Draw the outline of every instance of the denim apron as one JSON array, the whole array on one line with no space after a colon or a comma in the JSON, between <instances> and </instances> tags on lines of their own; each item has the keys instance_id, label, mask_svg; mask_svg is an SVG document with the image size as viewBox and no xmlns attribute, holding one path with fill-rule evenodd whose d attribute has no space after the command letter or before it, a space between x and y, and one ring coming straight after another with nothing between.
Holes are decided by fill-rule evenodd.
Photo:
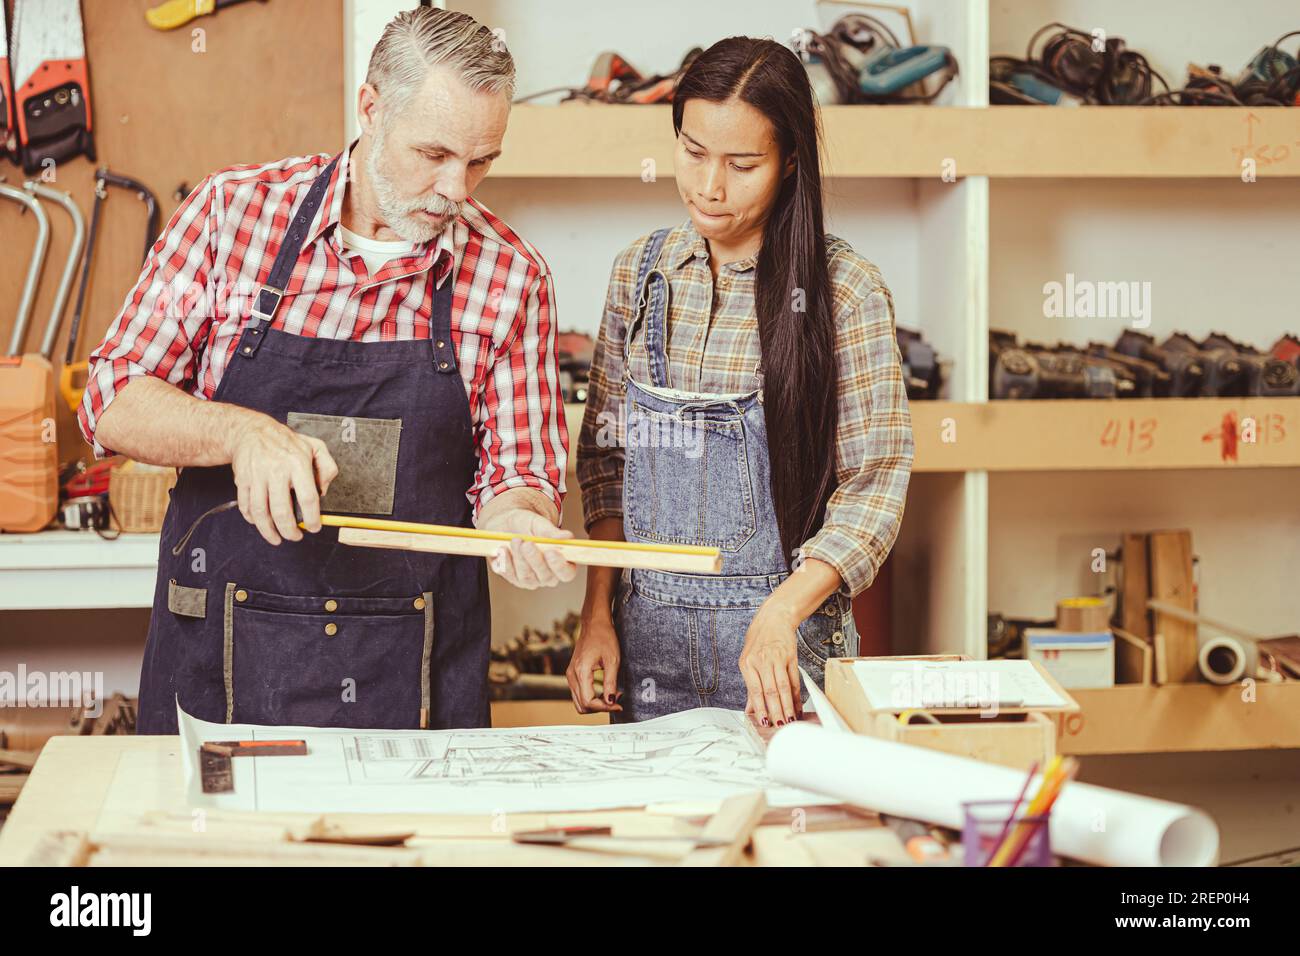
<instances>
[{"instance_id":1,"label":"denim apron","mask_svg":"<svg viewBox=\"0 0 1300 956\"><path fill-rule=\"evenodd\" d=\"M748 693L738 665L748 627L760 606L791 573L782 551L770 486L770 466L761 388L744 394L690 394L670 389L666 349L670 282L657 264L668 229L654 233L640 261L636 286L640 300L625 337L624 369L628 369L636 328L644 320L644 342L651 381L641 384L625 372L625 455L623 481L624 535L629 542L719 547L723 569L716 575L629 569L622 572L615 601L615 624L621 647L619 682L623 712L611 715L616 722L641 720L696 707L744 708ZM843 589L829 597L797 630L798 664L821 686L827 657L856 655L858 644L848 593Z\"/></svg>"},{"instance_id":2,"label":"denim apron","mask_svg":"<svg viewBox=\"0 0 1300 956\"><path fill-rule=\"evenodd\" d=\"M161 534L159 573L142 671L138 732L176 733L176 701L189 713L212 722L402 729L478 727L490 724L487 679L490 633L487 573L483 559L341 545L333 527L273 547L237 512L221 507L237 495L230 466L184 468L174 489ZM468 527L472 516L466 496L477 467L470 408L451 345L452 277L438 290L430 268L431 339L355 342L291 335L271 327L280 297L303 288L293 269L332 172L333 162L314 181L296 213L213 399L255 409L327 442L340 468L321 510ZM366 480L355 480L365 462Z\"/></svg>"}]
</instances>

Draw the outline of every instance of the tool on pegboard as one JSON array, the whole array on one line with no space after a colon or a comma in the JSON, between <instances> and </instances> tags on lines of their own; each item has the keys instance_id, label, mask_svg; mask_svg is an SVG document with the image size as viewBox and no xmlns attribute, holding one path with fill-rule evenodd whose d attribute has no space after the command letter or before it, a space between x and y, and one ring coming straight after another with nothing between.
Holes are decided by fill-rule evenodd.
<instances>
[{"instance_id":1,"label":"tool on pegboard","mask_svg":"<svg viewBox=\"0 0 1300 956\"><path fill-rule=\"evenodd\" d=\"M0 158L17 158L17 143L13 107L13 88L9 61L8 38L8 22L4 1L0 0Z\"/></svg>"},{"instance_id":2,"label":"tool on pegboard","mask_svg":"<svg viewBox=\"0 0 1300 956\"><path fill-rule=\"evenodd\" d=\"M216 13L223 9L247 1L245 0L167 0L145 11L145 19L151 27L160 30L170 30L178 28L199 17ZM259 0L264 4L266 0Z\"/></svg>"},{"instance_id":3,"label":"tool on pegboard","mask_svg":"<svg viewBox=\"0 0 1300 956\"><path fill-rule=\"evenodd\" d=\"M15 0L11 55L19 149L24 169L29 175L82 154L95 160L88 72L80 0Z\"/></svg>"},{"instance_id":4,"label":"tool on pegboard","mask_svg":"<svg viewBox=\"0 0 1300 956\"><path fill-rule=\"evenodd\" d=\"M60 373L59 389L70 410L76 411L81 402L85 383L74 385L75 380L88 372L88 361L77 361L77 347L92 267L94 249L98 235L102 206L108 195L107 187L111 185L135 193L146 206L145 236L142 263L147 257L151 247L158 237L160 217L157 199L148 187L133 178L113 173L105 167L96 172L91 222L86 242L79 288L68 338L65 360Z\"/></svg>"}]
</instances>

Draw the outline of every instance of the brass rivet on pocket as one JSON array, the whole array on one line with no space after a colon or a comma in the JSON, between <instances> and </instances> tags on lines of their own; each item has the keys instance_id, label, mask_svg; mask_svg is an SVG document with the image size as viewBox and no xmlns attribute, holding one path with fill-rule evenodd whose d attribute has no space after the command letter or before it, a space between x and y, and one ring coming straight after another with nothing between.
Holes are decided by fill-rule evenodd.
<instances>
[{"instance_id":1,"label":"brass rivet on pocket","mask_svg":"<svg viewBox=\"0 0 1300 956\"><path fill-rule=\"evenodd\" d=\"M240 602L243 602L247 600L248 595L246 591L242 589L240 589L235 592L235 599Z\"/></svg>"},{"instance_id":2,"label":"brass rivet on pocket","mask_svg":"<svg viewBox=\"0 0 1300 956\"><path fill-rule=\"evenodd\" d=\"M439 348L445 347L445 342L442 340L440 340L436 343Z\"/></svg>"},{"instance_id":3,"label":"brass rivet on pocket","mask_svg":"<svg viewBox=\"0 0 1300 956\"><path fill-rule=\"evenodd\" d=\"M338 628L335 623L332 622L325 625L324 631L327 636L334 636L337 632Z\"/></svg>"},{"instance_id":4,"label":"brass rivet on pocket","mask_svg":"<svg viewBox=\"0 0 1300 956\"><path fill-rule=\"evenodd\" d=\"M413 605L416 610L422 610L426 607L426 603L423 597L418 597L413 600Z\"/></svg>"},{"instance_id":5,"label":"brass rivet on pocket","mask_svg":"<svg viewBox=\"0 0 1300 956\"><path fill-rule=\"evenodd\" d=\"M440 362L439 367L443 369L449 368L448 367L448 363L446 362Z\"/></svg>"},{"instance_id":6,"label":"brass rivet on pocket","mask_svg":"<svg viewBox=\"0 0 1300 956\"><path fill-rule=\"evenodd\" d=\"M325 602L324 607L327 612L333 612L337 610L338 605L337 601L333 599L330 599Z\"/></svg>"}]
</instances>

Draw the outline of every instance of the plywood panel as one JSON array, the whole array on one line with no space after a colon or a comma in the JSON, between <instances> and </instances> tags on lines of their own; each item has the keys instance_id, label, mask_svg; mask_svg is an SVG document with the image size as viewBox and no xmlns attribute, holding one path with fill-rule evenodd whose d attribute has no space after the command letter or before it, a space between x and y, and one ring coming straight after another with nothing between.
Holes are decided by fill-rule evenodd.
<instances>
[{"instance_id":1,"label":"plywood panel","mask_svg":"<svg viewBox=\"0 0 1300 956\"><path fill-rule=\"evenodd\" d=\"M180 201L174 194L182 182L191 188L212 170L239 163L257 163L314 152L335 152L343 147L342 98L342 0L290 0L242 5L193 21L188 28L162 33L147 26L143 14L154 0L83 2L98 164L146 183L157 195L164 226ZM105 206L79 349L81 358L100 340L138 276L145 231L144 206L128 193L113 189ZM0 341L7 345L36 230L32 217L8 201L0 203ZM43 280L28 332L27 349L35 350L47 322L72 232L65 212L46 202L53 232ZM89 225L95 164L83 157L59 166L53 188L71 191ZM59 412L60 458L65 461L90 455L65 405ZM54 355L61 362L76 295L74 286ZM22 168L0 161L0 173L10 185L21 185Z\"/></svg>"}]
</instances>

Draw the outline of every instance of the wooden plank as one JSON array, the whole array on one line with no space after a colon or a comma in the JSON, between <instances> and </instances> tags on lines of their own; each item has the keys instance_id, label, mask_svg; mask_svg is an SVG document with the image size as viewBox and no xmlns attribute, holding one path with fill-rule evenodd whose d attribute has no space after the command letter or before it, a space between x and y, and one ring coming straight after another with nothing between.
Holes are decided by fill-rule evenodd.
<instances>
[{"instance_id":1,"label":"wooden plank","mask_svg":"<svg viewBox=\"0 0 1300 956\"><path fill-rule=\"evenodd\" d=\"M32 750L0 749L0 764L6 764L23 769L30 769L34 766L37 756L37 752Z\"/></svg>"},{"instance_id":2,"label":"wooden plank","mask_svg":"<svg viewBox=\"0 0 1300 956\"><path fill-rule=\"evenodd\" d=\"M1191 533L1185 530L1153 532L1149 537L1152 597L1192 611L1195 603ZM1165 659L1164 669L1167 681L1177 683L1199 681L1197 631L1195 624L1168 614L1153 612L1153 630L1162 636Z\"/></svg>"},{"instance_id":3,"label":"wooden plank","mask_svg":"<svg viewBox=\"0 0 1300 956\"><path fill-rule=\"evenodd\" d=\"M1295 118L1284 109L1135 107L1049 108L994 106L985 111L975 135L976 173L1000 177L1083 178L1190 178L1217 177L1241 180L1244 160L1252 159L1257 177L1300 176L1300 131Z\"/></svg>"},{"instance_id":4,"label":"wooden plank","mask_svg":"<svg viewBox=\"0 0 1300 956\"><path fill-rule=\"evenodd\" d=\"M578 564L612 567L644 568L695 573L714 573L721 569L721 555L715 550L710 554L684 553L663 548L652 548L632 544L622 547L604 547L584 541L573 543L557 541L539 545L542 550L559 552L565 559ZM343 527L339 531L339 543L356 546L488 557L503 545L503 539L483 537L470 532L463 535L427 534Z\"/></svg>"},{"instance_id":5,"label":"wooden plank","mask_svg":"<svg viewBox=\"0 0 1300 956\"><path fill-rule=\"evenodd\" d=\"M1276 398L1081 400L1002 400L977 403L915 401L910 407L916 444L915 471L1056 471L1213 468L1300 467L1300 397ZM1253 419L1255 442L1242 442L1244 420Z\"/></svg>"},{"instance_id":6,"label":"wooden plank","mask_svg":"<svg viewBox=\"0 0 1300 956\"><path fill-rule=\"evenodd\" d=\"M1149 559L1146 533L1125 533L1122 537L1122 609L1123 629L1140 640L1147 641L1151 637L1150 616L1146 603L1150 596L1149 569Z\"/></svg>"},{"instance_id":7,"label":"wooden plank","mask_svg":"<svg viewBox=\"0 0 1300 956\"><path fill-rule=\"evenodd\" d=\"M0 806L7 806L15 803L29 779L30 774L22 773L5 773L0 775Z\"/></svg>"},{"instance_id":8,"label":"wooden plank","mask_svg":"<svg viewBox=\"0 0 1300 956\"><path fill-rule=\"evenodd\" d=\"M1092 178L1242 177L1245 160L1252 160L1257 178L1300 176L1300 136L1293 117L1284 110L1233 108L1191 110L1165 107L1092 107L1065 109L1000 106L980 108L897 106L827 106L821 112L824 135L824 175L846 177L938 177L949 163L957 176ZM516 106L512 112L502 155L494 164L492 175L529 178L584 177L640 179L650 167L657 178L671 178L675 139L669 106L615 106L585 103Z\"/></svg>"},{"instance_id":9,"label":"wooden plank","mask_svg":"<svg viewBox=\"0 0 1300 956\"><path fill-rule=\"evenodd\" d=\"M1072 691L1083 711L1064 719L1058 745L1059 752L1073 755L1252 750L1259 749L1300 748L1300 681L1276 683L1253 682L1249 685L1171 684L1164 686L1128 685L1114 688Z\"/></svg>"}]
</instances>

